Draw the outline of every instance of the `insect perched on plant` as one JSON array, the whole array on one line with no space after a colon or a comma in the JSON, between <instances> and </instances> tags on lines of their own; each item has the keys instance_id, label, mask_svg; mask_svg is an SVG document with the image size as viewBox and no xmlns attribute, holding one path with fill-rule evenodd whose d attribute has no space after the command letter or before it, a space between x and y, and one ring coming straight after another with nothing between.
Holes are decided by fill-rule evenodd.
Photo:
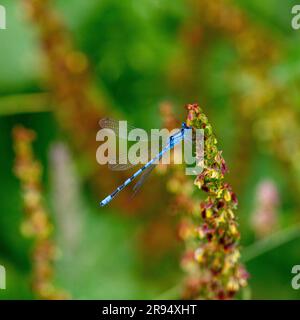
<instances>
[{"instance_id":1,"label":"insect perched on plant","mask_svg":"<svg viewBox=\"0 0 300 320\"><path fill-rule=\"evenodd\" d=\"M141 168L137 171L113 192L100 202L100 206L104 206L108 204L114 197L141 174L141 177L133 189L135 193L138 191L146 179L150 174L155 167L166 153L171 150L178 144L184 140L192 142L191 138L192 128L187 126L185 122L183 122L181 128L173 134L167 139L164 147L149 161ZM111 119L101 119L99 123L103 129L108 129L112 130L115 134L121 136L121 133L119 129L119 122ZM125 165L115 164L116 165L109 164L109 167L113 170L122 170L127 169L136 164L126 164ZM127 139L127 131L126 134L123 138Z\"/></svg>"}]
</instances>

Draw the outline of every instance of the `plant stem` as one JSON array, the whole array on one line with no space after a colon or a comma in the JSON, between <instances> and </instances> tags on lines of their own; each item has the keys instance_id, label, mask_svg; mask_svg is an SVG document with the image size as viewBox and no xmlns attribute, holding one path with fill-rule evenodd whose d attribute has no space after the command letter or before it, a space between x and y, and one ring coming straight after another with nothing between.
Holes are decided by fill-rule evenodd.
<instances>
[{"instance_id":1,"label":"plant stem","mask_svg":"<svg viewBox=\"0 0 300 320\"><path fill-rule=\"evenodd\" d=\"M50 111L50 98L49 94L45 93L34 93L30 94L20 94L5 96L0 98L0 116L12 115L17 114L23 113L27 113L46 112Z\"/></svg>"},{"instance_id":2,"label":"plant stem","mask_svg":"<svg viewBox=\"0 0 300 320\"><path fill-rule=\"evenodd\" d=\"M248 262L253 259L286 243L295 239L300 236L300 226L296 225L277 232L268 237L258 241L247 247L243 250L242 259L243 262Z\"/></svg>"}]
</instances>

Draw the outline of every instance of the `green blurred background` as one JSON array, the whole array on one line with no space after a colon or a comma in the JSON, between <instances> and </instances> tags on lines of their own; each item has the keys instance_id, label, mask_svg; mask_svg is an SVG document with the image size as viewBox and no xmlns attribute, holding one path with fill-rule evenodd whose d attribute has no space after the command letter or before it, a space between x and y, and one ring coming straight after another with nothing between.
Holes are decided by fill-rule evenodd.
<instances>
[{"instance_id":1,"label":"green blurred background","mask_svg":"<svg viewBox=\"0 0 300 320\"><path fill-rule=\"evenodd\" d=\"M94 89L111 105L102 112L117 113L135 125L143 128L160 127L162 120L159 111L161 104L166 101L174 105L174 112L181 122L185 116L183 105L197 101L207 113L217 135L220 147L230 169L228 180L234 187L239 199L238 215L241 229L242 257L245 251L246 265L250 274L249 287L243 291L242 297L264 299L300 299L300 291L291 287L291 268L300 262L300 234L293 229L300 221L299 194L296 187L300 179L272 149L263 138L264 132L257 134L256 122L268 116L268 111L257 112L253 119L239 112L233 96L238 95L237 83L249 69L243 69L243 57L232 40L217 29L210 31L200 18L195 20L191 1L177 0L91 0L87 1L71 0L66 1L51 1L51 5L60 15L70 32L75 47L88 56ZM60 253L55 265L55 284L67 291L76 299L133 299L178 298L179 294L176 289L183 276L179 263L182 246L178 240L160 255L140 243L140 238L149 223L162 218L148 212L145 218L143 207L132 215L118 207L98 208L98 201L106 195L104 190L92 191L81 162L77 162L78 151L74 152L66 167L68 178L72 177L74 212L64 219L55 213L55 184L53 180L53 166L49 157L54 143L64 140L66 147L69 143L52 109L52 101L37 99L43 94L52 93L47 78L47 68L35 26L26 17L21 1L0 0L7 10L7 30L0 30L0 262L7 270L7 290L0 290L0 299L30 299L35 297L30 288L32 242L21 235L20 227L23 217L20 183L13 173L14 156L12 134L13 125L21 124L36 131L37 139L34 145L35 156L43 165L43 191L54 227L54 238ZM282 98L290 97L285 107L291 111L300 130L299 114L300 62L300 32L291 28L291 8L298 1L264 0L239 0L228 3L245 14L257 32L254 37L264 35L277 46L280 58L266 68L267 60L251 62L257 70L263 68L278 85ZM271 195L271 221L267 220L271 230L261 236L252 222L259 209L262 184ZM191 22L203 28L204 44L193 51L184 47L193 42L184 40ZM66 225L75 227L76 244L70 243L62 233ZM244 98L257 94L251 86ZM109 174L114 185L118 184L113 172ZM160 199L158 205L164 210L165 202ZM260 90L271 90L262 83ZM266 245L262 238L270 239ZM155 232L165 232L158 227Z\"/></svg>"}]
</instances>

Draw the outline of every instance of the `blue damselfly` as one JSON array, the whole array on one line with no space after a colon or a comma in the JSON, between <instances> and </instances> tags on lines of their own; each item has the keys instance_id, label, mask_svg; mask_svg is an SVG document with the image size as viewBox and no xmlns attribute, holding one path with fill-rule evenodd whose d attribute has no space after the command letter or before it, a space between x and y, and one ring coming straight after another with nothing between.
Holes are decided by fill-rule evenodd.
<instances>
[{"instance_id":1,"label":"blue damselfly","mask_svg":"<svg viewBox=\"0 0 300 320\"><path fill-rule=\"evenodd\" d=\"M104 206L114 199L116 195L140 175L142 175L140 179L137 184L133 188L135 192L139 189L145 180L149 175L152 171L156 165L166 152L173 149L179 143L184 140L188 131L193 130L187 126L185 122L183 122L180 130L179 130L174 134L169 137L166 144L158 154L149 161L141 168L137 171L113 192L100 202L100 206ZM118 122L114 120L110 119L101 119L100 122L100 126L104 129L110 129L119 135L119 131ZM118 165L114 166L115 170L123 170L131 166L130 165L119 165L119 169L116 169Z\"/></svg>"}]
</instances>

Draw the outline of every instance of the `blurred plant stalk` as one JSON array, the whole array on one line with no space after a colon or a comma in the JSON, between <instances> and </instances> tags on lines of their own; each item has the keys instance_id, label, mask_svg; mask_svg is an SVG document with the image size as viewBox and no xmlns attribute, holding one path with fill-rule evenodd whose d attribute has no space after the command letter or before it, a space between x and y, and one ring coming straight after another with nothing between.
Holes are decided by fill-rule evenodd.
<instances>
[{"instance_id":1,"label":"blurred plant stalk","mask_svg":"<svg viewBox=\"0 0 300 320\"><path fill-rule=\"evenodd\" d=\"M52 191L52 199L54 211L57 223L57 235L59 243L65 247L64 254L69 256L73 256L77 249L82 239L85 220L83 213L83 204L81 203L80 184L77 171L72 160L70 151L67 145L62 142L56 142L51 147L49 156Z\"/></svg>"},{"instance_id":2,"label":"blurred plant stalk","mask_svg":"<svg viewBox=\"0 0 300 320\"><path fill-rule=\"evenodd\" d=\"M119 173L116 177L116 181L112 180L108 171L102 166L97 165L95 158L96 150L98 146L96 140L96 134L99 128L98 120L112 113L112 109L107 96L94 86L90 73L88 60L85 54L75 49L70 35L62 20L53 7L53 1L47 0L22 0L28 16L37 29L41 46L48 68L51 92L55 100L52 105L52 109L60 126L62 127L81 165L80 168L83 174L92 184L97 193L102 192L107 193L111 191L115 184L124 180L124 173ZM117 206L122 208L126 211L135 212L141 207L141 202L138 204L132 201L128 201L129 198L127 188L118 198L116 202ZM144 198L143 204L148 199Z\"/></svg>"},{"instance_id":3,"label":"blurred plant stalk","mask_svg":"<svg viewBox=\"0 0 300 320\"><path fill-rule=\"evenodd\" d=\"M65 292L56 288L53 283L54 277L54 271L53 264L56 257L57 250L51 238L53 227L49 219L49 215L45 206L43 198L41 181L42 177L42 169L41 165L34 157L32 146L35 136L34 132L18 125L13 130L14 148L16 156L14 169L15 175L20 179L25 217L25 219L21 226L21 230L24 236L32 238L34 242L32 257L32 288L37 297L43 299L66 299L70 296Z\"/></svg>"},{"instance_id":4,"label":"blurred plant stalk","mask_svg":"<svg viewBox=\"0 0 300 320\"><path fill-rule=\"evenodd\" d=\"M95 157L97 148L96 135L99 128L98 123L99 119L109 116L113 116L113 109L107 98L99 88L95 88L90 73L88 59L84 54L74 49L71 37L58 14L55 10L53 1L45 0L22 0L28 15L38 32L40 45L47 64L50 81L50 94L55 100L51 106L60 126L66 134L73 151L76 155L76 159L81 158L84 169L83 175L92 185L99 198L113 190L116 184L120 184L126 179L128 174L123 172L114 172L114 180L106 167L97 165ZM155 261L154 265L158 265L158 260L163 258L166 254L176 250L174 242L175 232L172 223L172 217L165 217L164 206L158 201L153 200L168 196L164 186L164 182L157 178L153 178L152 183L145 185L143 191L132 202L131 195L131 190L127 188L118 196L112 205L121 214L134 215L138 213L143 213L143 223L139 244L141 254L145 261ZM146 262L145 269L150 265ZM163 231L157 233L158 228Z\"/></svg>"},{"instance_id":5,"label":"blurred plant stalk","mask_svg":"<svg viewBox=\"0 0 300 320\"><path fill-rule=\"evenodd\" d=\"M70 36L57 13L53 10L52 6L53 2L46 0L23 0L27 15L28 15L37 28L38 33L41 46L48 68L51 92L57 102L52 104L52 109L57 118L60 125L65 130L72 145L75 146L77 152L84 151L90 157L94 157L95 139L95 134L97 131L99 118L103 117L104 113L104 103L100 102L92 95L92 90L88 68L88 60L84 54L74 49Z\"/></svg>"},{"instance_id":6,"label":"blurred plant stalk","mask_svg":"<svg viewBox=\"0 0 300 320\"><path fill-rule=\"evenodd\" d=\"M252 227L257 237L258 238L262 238L273 233L278 229L279 225L278 217L279 195L277 187L275 183L271 180L266 179L261 181L258 185L256 190L255 209L252 215L252 222L251 220Z\"/></svg>"}]
</instances>

